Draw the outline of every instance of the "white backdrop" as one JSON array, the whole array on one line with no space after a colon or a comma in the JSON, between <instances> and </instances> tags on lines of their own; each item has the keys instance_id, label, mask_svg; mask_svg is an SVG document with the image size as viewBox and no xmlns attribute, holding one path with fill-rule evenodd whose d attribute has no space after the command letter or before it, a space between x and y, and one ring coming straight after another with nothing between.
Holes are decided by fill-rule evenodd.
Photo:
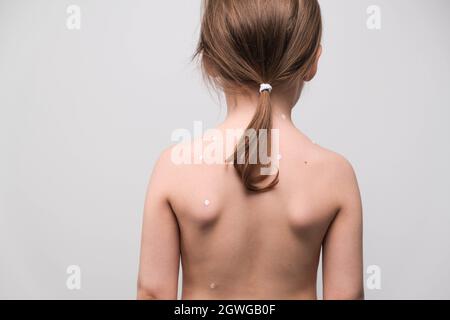
<instances>
[{"instance_id":1,"label":"white backdrop","mask_svg":"<svg viewBox=\"0 0 450 320\"><path fill-rule=\"evenodd\" d=\"M171 143L170 136L175 128L192 128L194 120L202 120L206 127L212 127L224 116L224 109L205 88L196 65L190 62L199 31L200 1L90 0L0 0L0 298L114 299L135 297L142 209L149 174L160 151ZM353 163L359 179L365 214L365 265L377 265L381 271L381 289L365 291L368 299L450 298L450 232L450 172L449 83L450 73L449 0L321 0L324 23L324 51L318 76L305 90L293 116L298 126L319 144L343 154ZM72 265L80 266L81 290L68 290L66 268ZM373 12L366 11L372 4L381 10L381 30L368 28L367 21L374 23ZM74 11L66 12L69 5L76 5L81 14L81 29L70 29Z\"/></svg>"}]
</instances>

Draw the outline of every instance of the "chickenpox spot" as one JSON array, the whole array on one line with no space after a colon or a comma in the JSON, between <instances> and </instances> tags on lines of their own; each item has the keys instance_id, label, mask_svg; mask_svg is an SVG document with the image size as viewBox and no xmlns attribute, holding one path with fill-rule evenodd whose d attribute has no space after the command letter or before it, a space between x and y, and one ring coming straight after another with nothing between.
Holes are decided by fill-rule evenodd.
<instances>
[{"instance_id":1,"label":"chickenpox spot","mask_svg":"<svg viewBox=\"0 0 450 320\"><path fill-rule=\"evenodd\" d=\"M309 164L308 161L304 161L304 164L307 165Z\"/></svg>"}]
</instances>

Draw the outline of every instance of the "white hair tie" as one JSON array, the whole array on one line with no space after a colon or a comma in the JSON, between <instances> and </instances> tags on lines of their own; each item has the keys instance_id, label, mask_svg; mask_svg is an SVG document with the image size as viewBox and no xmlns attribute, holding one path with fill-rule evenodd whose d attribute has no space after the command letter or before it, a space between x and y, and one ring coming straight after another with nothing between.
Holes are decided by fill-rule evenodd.
<instances>
[{"instance_id":1,"label":"white hair tie","mask_svg":"<svg viewBox=\"0 0 450 320\"><path fill-rule=\"evenodd\" d=\"M260 85L260 93L265 92L263 91L268 91L270 93L272 90L272 86L270 84L264 83Z\"/></svg>"}]
</instances>

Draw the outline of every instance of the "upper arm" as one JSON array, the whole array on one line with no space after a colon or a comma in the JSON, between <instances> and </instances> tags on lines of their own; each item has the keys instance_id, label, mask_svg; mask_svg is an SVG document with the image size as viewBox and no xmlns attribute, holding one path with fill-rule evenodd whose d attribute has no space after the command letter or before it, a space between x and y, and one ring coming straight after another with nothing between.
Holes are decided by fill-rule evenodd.
<instances>
[{"instance_id":1,"label":"upper arm","mask_svg":"<svg viewBox=\"0 0 450 320\"><path fill-rule=\"evenodd\" d=\"M138 299L177 299L178 283L179 261L180 256L179 249L179 231L177 221L169 203L168 195L170 184L170 175L168 172L170 165L170 160L167 154L163 154L154 169L149 185L145 202L141 243L141 248L140 263L138 285Z\"/></svg>"},{"instance_id":2,"label":"upper arm","mask_svg":"<svg viewBox=\"0 0 450 320\"><path fill-rule=\"evenodd\" d=\"M363 259L362 236L362 207L360 193L356 177L350 164L344 159L340 159L333 182L336 187L336 193L340 208L328 230L323 243L323 295L324 299L364 299L363 278Z\"/></svg>"}]
</instances>

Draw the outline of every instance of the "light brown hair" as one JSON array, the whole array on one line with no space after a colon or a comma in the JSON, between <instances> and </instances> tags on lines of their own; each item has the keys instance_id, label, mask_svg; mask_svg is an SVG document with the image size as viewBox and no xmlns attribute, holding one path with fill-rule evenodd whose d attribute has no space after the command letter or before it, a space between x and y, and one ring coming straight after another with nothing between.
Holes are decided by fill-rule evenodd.
<instances>
[{"instance_id":1,"label":"light brown hair","mask_svg":"<svg viewBox=\"0 0 450 320\"><path fill-rule=\"evenodd\" d=\"M315 62L320 45L322 33L322 24L320 7L317 0L204 0L200 40L194 57L200 57L203 70L207 76L217 87L231 91L259 90L259 84L269 83L273 89L304 80ZM261 176L259 171L264 165L259 162L255 164L249 162L249 142L244 136L240 143L245 145L246 154L244 163L237 162L237 147L233 157L234 167L248 190L259 192L268 191L279 183L279 173L267 184L260 186L267 177ZM246 129L254 129L259 135L260 129L266 129L269 143L268 150L270 155L270 130L272 126L272 116L270 90L261 92L256 113Z\"/></svg>"}]
</instances>

